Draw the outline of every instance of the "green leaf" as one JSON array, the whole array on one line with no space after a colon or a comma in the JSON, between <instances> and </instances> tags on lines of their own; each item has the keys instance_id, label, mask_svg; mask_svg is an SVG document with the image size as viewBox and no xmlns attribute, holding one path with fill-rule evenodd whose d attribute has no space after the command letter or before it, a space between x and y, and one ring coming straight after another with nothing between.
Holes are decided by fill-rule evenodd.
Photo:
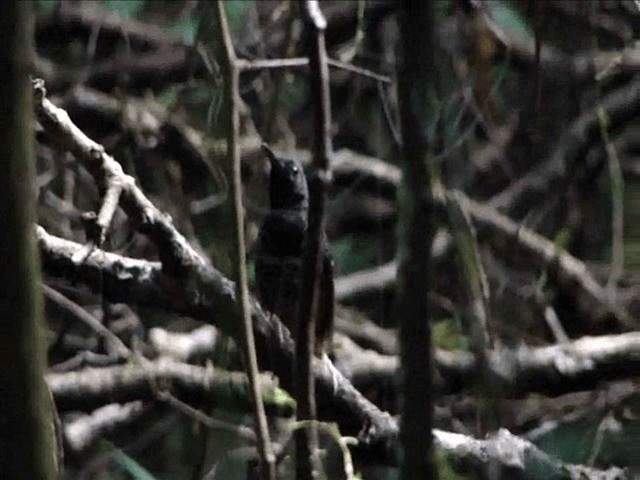
<instances>
[{"instance_id":1,"label":"green leaf","mask_svg":"<svg viewBox=\"0 0 640 480\"><path fill-rule=\"evenodd\" d=\"M158 479L148 471L132 458L124 453L120 450L115 450L114 454L117 462L124 469L136 480L156 480Z\"/></svg>"},{"instance_id":2,"label":"green leaf","mask_svg":"<svg viewBox=\"0 0 640 480\"><path fill-rule=\"evenodd\" d=\"M463 335L462 330L461 323L453 319L449 319L433 323L432 330L433 342L436 347L448 350L457 350L464 349L464 345L466 341L466 337Z\"/></svg>"}]
</instances>

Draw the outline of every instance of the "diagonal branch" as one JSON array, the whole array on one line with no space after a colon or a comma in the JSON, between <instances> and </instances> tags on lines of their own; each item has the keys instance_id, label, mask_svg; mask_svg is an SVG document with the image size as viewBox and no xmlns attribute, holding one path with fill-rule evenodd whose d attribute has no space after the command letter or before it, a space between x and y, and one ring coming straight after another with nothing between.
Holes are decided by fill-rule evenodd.
<instances>
[{"instance_id":1,"label":"diagonal branch","mask_svg":"<svg viewBox=\"0 0 640 480\"><path fill-rule=\"evenodd\" d=\"M33 80L34 110L37 120L61 150L71 152L90 172L98 186L105 190L110 179L117 178L122 185L120 204L131 220L138 224L141 230L148 235L158 248L163 267L167 271L179 276L187 274L188 266L204 263L203 261L179 232L174 228L171 218L159 211L135 184L135 180L124 173L119 163L111 156L106 153L104 147L86 136L71 120L66 111L57 107L46 98L46 91L42 80Z\"/></svg>"}]
</instances>

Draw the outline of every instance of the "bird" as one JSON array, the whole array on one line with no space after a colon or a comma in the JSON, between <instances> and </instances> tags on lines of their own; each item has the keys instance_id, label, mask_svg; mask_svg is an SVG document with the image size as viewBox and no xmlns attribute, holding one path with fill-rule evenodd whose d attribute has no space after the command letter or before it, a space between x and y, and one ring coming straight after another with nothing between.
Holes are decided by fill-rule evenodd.
<instances>
[{"instance_id":1,"label":"bird","mask_svg":"<svg viewBox=\"0 0 640 480\"><path fill-rule=\"evenodd\" d=\"M276 154L264 143L262 147L270 162L269 192L270 208L261 225L258 236L255 261L255 269L258 299L263 307L269 312L276 315L292 333L296 338L298 308L301 295L301 274L303 249L308 227L309 193L306 178L301 164L294 158ZM335 292L333 278L333 262L330 255L326 235L323 234L320 250L322 256L319 289L318 310L316 316L316 341L314 347L314 355L321 358L330 346L333 332L334 320Z\"/></svg>"}]
</instances>

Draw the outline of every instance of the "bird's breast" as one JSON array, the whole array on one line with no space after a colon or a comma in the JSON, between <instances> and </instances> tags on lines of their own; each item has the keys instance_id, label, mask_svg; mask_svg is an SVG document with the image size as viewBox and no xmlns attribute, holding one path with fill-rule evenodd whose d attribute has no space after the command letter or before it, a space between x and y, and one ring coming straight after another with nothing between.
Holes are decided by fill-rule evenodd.
<instances>
[{"instance_id":1,"label":"bird's breast","mask_svg":"<svg viewBox=\"0 0 640 480\"><path fill-rule=\"evenodd\" d=\"M287 215L282 213L270 213L264 220L259 233L258 244L259 253L282 257L301 256L306 229L306 220L300 216Z\"/></svg>"}]
</instances>

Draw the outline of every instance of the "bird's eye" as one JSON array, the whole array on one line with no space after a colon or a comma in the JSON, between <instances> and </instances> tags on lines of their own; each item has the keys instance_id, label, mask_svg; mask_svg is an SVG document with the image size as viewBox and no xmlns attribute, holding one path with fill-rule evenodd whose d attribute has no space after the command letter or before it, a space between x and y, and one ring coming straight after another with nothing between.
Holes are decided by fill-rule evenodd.
<instances>
[{"instance_id":1,"label":"bird's eye","mask_svg":"<svg viewBox=\"0 0 640 480\"><path fill-rule=\"evenodd\" d=\"M299 171L299 167L297 166L293 166L292 169L293 172L297 174Z\"/></svg>"}]
</instances>

